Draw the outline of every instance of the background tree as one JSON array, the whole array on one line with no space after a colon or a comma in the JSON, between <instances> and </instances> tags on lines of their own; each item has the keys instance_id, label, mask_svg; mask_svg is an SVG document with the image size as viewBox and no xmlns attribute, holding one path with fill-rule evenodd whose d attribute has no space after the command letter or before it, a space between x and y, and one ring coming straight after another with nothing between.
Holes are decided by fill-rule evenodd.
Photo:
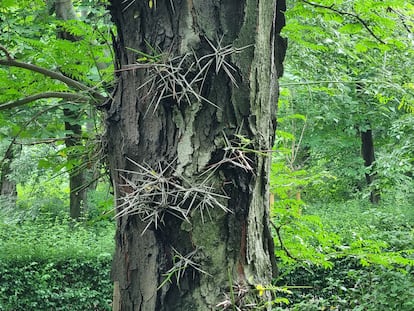
<instances>
[{"instance_id":1,"label":"background tree","mask_svg":"<svg viewBox=\"0 0 414 311\"><path fill-rule=\"evenodd\" d=\"M106 70L107 75L100 64L110 62L111 58L106 51L109 33L103 33L108 26L101 20L92 26L85 23L103 12L97 7L88 11L83 6L83 12L90 12L85 14L84 21L61 21L67 14L75 11L66 8L72 1L60 1L56 7L53 1L49 1L49 7L42 1L34 1L29 9L25 7L26 3L4 3L2 14L6 19L2 19L3 31L0 37L2 48L1 71L2 79L2 91L0 110L14 109L15 125L9 128L8 136L12 138L6 150L11 150L13 144L24 144L27 148L36 143L48 143L56 146L55 152L39 162L39 166L53 168L58 175L63 168L70 174L70 215L74 218L80 217L80 208L86 204L86 193L89 189L88 186L95 183L97 176L89 173L94 168L97 173L102 153L96 143L97 132L101 127L97 117L91 117L89 103L98 104L106 99L100 92L104 80L110 78L110 70ZM26 18L33 18L36 24L29 30L26 24ZM64 164L55 162L56 156L66 158ZM69 42L69 38L83 38L77 43ZM51 15L57 6L57 17ZM69 92L70 88L80 91L80 93ZM66 143L66 149L61 145L62 140ZM60 38L56 38L58 30L61 34ZM67 100L59 102L55 98ZM58 73L56 68L65 75Z\"/></svg>"},{"instance_id":2,"label":"background tree","mask_svg":"<svg viewBox=\"0 0 414 311\"><path fill-rule=\"evenodd\" d=\"M260 283L270 283L275 268L272 239L268 225L269 213L268 177L270 160L269 153L273 144L277 95L277 76L281 74L281 65L286 46L279 33L284 24L284 1L230 1L217 3L213 1L120 1L111 1L110 11L119 33L116 42L117 84L113 100L107 106L107 129L109 161L117 202L117 243L113 266L115 289L114 310L204 310L221 306L242 305L256 296L248 289ZM236 289L237 302L230 298L234 285Z\"/></svg>"},{"instance_id":3,"label":"background tree","mask_svg":"<svg viewBox=\"0 0 414 311\"><path fill-rule=\"evenodd\" d=\"M74 219L79 219L86 204L88 191L92 189L90 186L96 184L92 179L94 174L92 173L85 167L78 166L73 168L69 172L70 202L70 216ZM66 133L65 144L67 148L75 150L83 147L82 137L83 133L81 122L82 116L85 112L84 110L77 106L72 106L69 108L64 108L63 112L65 120L64 124ZM75 22L78 18L76 14L75 9L71 0L65 1L49 1L49 5L54 11L58 20ZM71 42L78 42L82 39L67 30L61 28L57 30L57 37L63 40L67 40ZM75 161L79 155L77 151L68 153L68 161ZM70 76L70 73L61 72L66 76Z\"/></svg>"},{"instance_id":4,"label":"background tree","mask_svg":"<svg viewBox=\"0 0 414 311\"><path fill-rule=\"evenodd\" d=\"M5 153L1 163L2 165L0 171L1 172L0 177L0 196L6 196L10 198L14 201L16 199L17 195L16 183L10 176L11 172L12 174L11 163L15 156L18 149L14 148L9 148Z\"/></svg>"},{"instance_id":5,"label":"background tree","mask_svg":"<svg viewBox=\"0 0 414 311\"><path fill-rule=\"evenodd\" d=\"M407 156L389 158L389 147L397 142L396 137L388 132L400 118L404 118L413 101L413 89L408 76L412 75L412 39L410 35L413 25L410 15L412 8L406 1L385 2L370 2L373 6L356 2L351 3L339 2L333 4L329 1L293 1L288 11L290 22L285 30L291 42L286 67L286 74L282 82L282 100L286 103L281 111L281 116L298 113L306 116L307 124L296 163L298 167L320 167L320 171L328 171L333 178L327 179L325 185L311 186L306 188L307 200L319 199L323 195L333 198L341 197L345 200L357 196L366 196L377 203L380 193L395 195L390 177L400 189L406 188L412 182L405 178L408 167L399 165L400 160L408 161ZM296 137L300 136L301 126L295 131ZM306 66L310 61L313 66ZM400 181L395 181L398 175Z\"/></svg>"}]
</instances>

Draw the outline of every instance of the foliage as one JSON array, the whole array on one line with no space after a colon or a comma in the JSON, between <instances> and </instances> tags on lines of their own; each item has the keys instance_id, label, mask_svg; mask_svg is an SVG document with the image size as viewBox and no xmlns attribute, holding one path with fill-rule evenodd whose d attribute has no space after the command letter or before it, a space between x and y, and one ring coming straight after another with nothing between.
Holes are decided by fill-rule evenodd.
<instances>
[{"instance_id":1,"label":"foliage","mask_svg":"<svg viewBox=\"0 0 414 311\"><path fill-rule=\"evenodd\" d=\"M277 241L276 252L280 259L280 276L276 283L280 286L289 285L311 287L310 289L293 289L293 295L287 296L291 303L289 310L320 310L324 308L335 310L411 310L414 302L412 298L414 281L413 273L414 259L414 216L410 203L398 208L388 203L375 208L359 200L353 202L312 205L301 210L304 215L292 217L287 225L291 230L283 230L283 249ZM318 222L319 228L313 224ZM287 250L291 256L286 255Z\"/></svg>"},{"instance_id":2,"label":"foliage","mask_svg":"<svg viewBox=\"0 0 414 311\"><path fill-rule=\"evenodd\" d=\"M307 204L300 199L300 193L312 183L316 187L330 176L322 172L315 173L295 165L301 140L296 138L292 133L283 132L276 142L271 175L271 186L275 199L272 210L272 222L274 230L276 253L279 259L280 277L275 281L277 286L293 286L292 294L285 297L290 303L288 310L411 310L413 305L412 292L414 281L412 274L414 263L414 216L410 199L403 195L407 189L395 190L384 197L381 205L373 207L366 199L349 200L342 203L322 201ZM285 126L284 120L295 121L289 125L305 121L302 115L295 115L282 120L281 126ZM281 305L274 310L286 310ZM387 285L381 280L387 280Z\"/></svg>"},{"instance_id":3,"label":"foliage","mask_svg":"<svg viewBox=\"0 0 414 311\"><path fill-rule=\"evenodd\" d=\"M56 262L44 261L21 261L16 263L0 261L0 309L5 311L22 310L32 311L45 310L58 310L62 311L77 310L81 311L88 310L94 310L98 311L111 310L110 306L112 294L112 285L109 279L111 257L108 256L96 259L79 259L61 260Z\"/></svg>"},{"instance_id":4,"label":"foliage","mask_svg":"<svg viewBox=\"0 0 414 311\"><path fill-rule=\"evenodd\" d=\"M86 210L83 216L86 221L87 226L96 227L107 226L108 224L113 222L114 212L113 208L114 204L113 194L111 192L111 188L109 184L104 182L105 183L99 183L94 191L89 191L87 200L85 208Z\"/></svg>"},{"instance_id":5,"label":"foliage","mask_svg":"<svg viewBox=\"0 0 414 311\"><path fill-rule=\"evenodd\" d=\"M75 1L79 14L79 21L65 21L57 20L48 4L54 1L12 1L2 0L0 7L0 58L3 62L0 68L0 168L3 156L13 143L22 146L12 159L10 177L17 184L18 199L9 201L2 197L0 220L0 310L109 310L112 290L109 278L110 265L113 249L113 226L110 213L112 200L107 183L98 185L98 189L89 196L83 207L85 223L73 223L66 219L69 196L68 172L95 168L101 173L96 163L102 160L102 147L95 132L101 131L100 116L89 106L97 95L83 91L76 92L83 98L83 103L41 98L45 93L56 92L75 94L70 86L60 81L30 70L5 65L10 59L37 66L44 71L60 72L84 85L85 89L104 94L110 86L113 72L110 39L110 24L101 1ZM66 138L74 133L65 129L65 122L82 126L81 144L70 147L64 145ZM11 111L5 110L9 104L32 95L39 95L41 99L18 105ZM56 37L59 29L79 38L76 43ZM76 118L69 117L63 110L75 112Z\"/></svg>"},{"instance_id":6,"label":"foliage","mask_svg":"<svg viewBox=\"0 0 414 311\"><path fill-rule=\"evenodd\" d=\"M74 225L69 221L60 221L56 220L55 222L49 220L48 222L25 222L18 224L1 222L0 227L0 233L1 239L0 243L2 251L0 255L1 261L11 261L15 262L32 260L39 261L70 259L93 258L103 256L110 256L113 248L113 225L109 224L103 228L94 230L80 225Z\"/></svg>"},{"instance_id":7,"label":"foliage","mask_svg":"<svg viewBox=\"0 0 414 311\"><path fill-rule=\"evenodd\" d=\"M110 40L111 24L101 1L74 1L79 13L79 20L62 21L50 14L54 11L46 4L54 1L30 1L14 2L4 1L0 9L1 16L0 23L2 30L0 34L0 59L3 63L0 67L0 137L5 138L0 147L0 169L3 165L3 154L14 145L23 145L23 154L12 166L14 180L25 184L23 173L28 161L20 167L21 159L27 158L27 153L36 154L31 160L31 172L35 171L32 167L37 166L36 171L47 178L51 177L49 169L54 169L55 174L83 172L90 175L94 173L99 175L103 157L102 146L98 133L102 131L101 117L91 105L106 98L103 94L108 92L113 78L112 58ZM61 38L57 35L60 30L78 38L76 42ZM52 77L44 72L60 75L73 83L62 82L63 80ZM24 104L12 105L32 96L39 96L38 100L30 100ZM26 65L22 67L11 65L10 60ZM78 126L81 133L74 133L73 126ZM42 157L35 153L46 149L50 152L42 152ZM38 147L37 144L49 144L49 147ZM97 177L89 176L94 184ZM68 137L74 137L73 141L69 144ZM46 94L65 94L55 95L50 98ZM28 65L37 68L28 70ZM71 189L71 191L79 191L82 189ZM64 100L68 95L75 95ZM7 111L12 107L14 112ZM13 122L8 121L12 116ZM61 204L54 202L56 206Z\"/></svg>"},{"instance_id":8,"label":"foliage","mask_svg":"<svg viewBox=\"0 0 414 311\"><path fill-rule=\"evenodd\" d=\"M0 309L5 311L24 310L110 310L112 287L109 277L110 267L113 249L113 226L108 225L99 229L93 230L79 225L75 226L69 222L62 221L38 223L32 221L18 224L1 222L0 227L0 247L2 251L0 255Z\"/></svg>"},{"instance_id":9,"label":"foliage","mask_svg":"<svg viewBox=\"0 0 414 311\"><path fill-rule=\"evenodd\" d=\"M308 201L318 198L344 200L367 195L370 190L366 188L365 174L369 168L365 168L360 153L361 143L360 132L369 129L373 130L376 155L376 163L374 168L381 191L387 191L395 185L390 177L382 174L384 166L389 165L386 171L395 173L399 186L410 188L411 182L403 176L412 169L411 156L400 151L395 152L396 135L389 135L389 130L403 118L413 102L414 95L411 78L414 74L412 40L409 34L413 26L412 16L413 6L405 1L364 2L303 1L298 0L290 3L291 7L287 11L288 23L284 31L289 40L289 47L285 64L285 74L281 81L281 99L284 104L279 112L280 117L293 114L301 114L305 116L309 125L302 140L301 149L306 156L303 160L307 168L311 167L318 171L325 171L335 177L317 185L311 183L304 192ZM299 137L300 127L292 133ZM390 152L394 153L390 160Z\"/></svg>"},{"instance_id":10,"label":"foliage","mask_svg":"<svg viewBox=\"0 0 414 311\"><path fill-rule=\"evenodd\" d=\"M297 180L298 172L290 170L286 163L275 158L272 168L271 184L275 197L272 212L272 216L277 242L280 248L275 251L284 263L299 261L306 262L327 267L332 267L330 260L347 256L353 256L360 259L362 264L376 263L387 266L394 263L401 264L411 264L396 253L381 253L382 249L391 248L390 242L373 235L376 231L381 232L391 229L383 226L379 219L385 221L389 215L394 218L386 222L396 227L406 227L409 223L408 211L397 214L397 210L394 206L392 215L388 209L384 211L377 208L361 211L361 202L357 201L356 208L350 209L351 203L329 205L325 201L323 205L306 206L297 196L300 188L320 175L309 177L310 173L302 169L300 175L301 179ZM414 249L413 245L407 247L397 248L397 251ZM326 214L323 219L317 214L324 210ZM398 216L402 220L408 221L401 224L396 222ZM354 215L363 216L355 219ZM341 232L337 228L342 228Z\"/></svg>"},{"instance_id":11,"label":"foliage","mask_svg":"<svg viewBox=\"0 0 414 311\"><path fill-rule=\"evenodd\" d=\"M362 268L349 260L338 262L336 266L339 267L331 270L314 270L313 275L306 271L297 269L285 279L291 282L302 282L312 285L312 289L304 290L300 293L296 290L291 298L291 305L288 309L278 308L274 310L307 310L311 311L315 310L367 310L371 311L378 310L396 310L407 311L412 310L413 304L413 289L414 279L412 275L412 268L403 273L379 268Z\"/></svg>"},{"instance_id":12,"label":"foliage","mask_svg":"<svg viewBox=\"0 0 414 311\"><path fill-rule=\"evenodd\" d=\"M413 310L413 280L412 273L414 258L413 215L411 205L413 193L412 120L413 92L412 85L413 52L411 35L413 24L412 16L413 6L405 1L353 1L303 1L292 1L287 12L288 22L284 31L289 40L289 44L279 105L279 125L271 176L271 188L275 197L272 213L275 237L276 253L279 258L280 277L276 281L277 285L308 286L312 288L292 290L293 295L287 296L291 303L290 307L280 306L277 310ZM374 167L366 168L360 153L360 133L370 128L374 134L376 163ZM370 190L365 181L365 174L372 169L377 178L372 186L381 189L382 203L374 209L366 199Z\"/></svg>"},{"instance_id":13,"label":"foliage","mask_svg":"<svg viewBox=\"0 0 414 311\"><path fill-rule=\"evenodd\" d=\"M46 222L56 219L64 219L67 214L67 207L69 204L69 190L68 175L65 171L68 163L63 161L58 154L67 149L48 144L44 145L30 146L30 148L24 147L12 162L12 171L8 176L17 183L17 189L18 195L17 199L11 202L7 202L6 198L2 198L2 213L4 217L4 221L11 222L21 222L32 220ZM112 217L113 196L111 193L110 185L105 179L97 183L96 189L89 191L87 198L82 207L84 221L88 221L89 225L101 223L105 226Z\"/></svg>"}]
</instances>

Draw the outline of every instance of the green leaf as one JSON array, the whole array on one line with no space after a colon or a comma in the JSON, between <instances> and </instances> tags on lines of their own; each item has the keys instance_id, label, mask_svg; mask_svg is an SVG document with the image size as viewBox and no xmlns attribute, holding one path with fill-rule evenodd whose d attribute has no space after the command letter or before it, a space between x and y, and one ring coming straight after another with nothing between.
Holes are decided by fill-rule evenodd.
<instances>
[{"instance_id":1,"label":"green leaf","mask_svg":"<svg viewBox=\"0 0 414 311\"><path fill-rule=\"evenodd\" d=\"M351 24L347 24L343 26L342 25L339 29L338 28L339 32L346 34L356 34L360 32L363 28L364 27L360 24L362 23L355 23Z\"/></svg>"}]
</instances>

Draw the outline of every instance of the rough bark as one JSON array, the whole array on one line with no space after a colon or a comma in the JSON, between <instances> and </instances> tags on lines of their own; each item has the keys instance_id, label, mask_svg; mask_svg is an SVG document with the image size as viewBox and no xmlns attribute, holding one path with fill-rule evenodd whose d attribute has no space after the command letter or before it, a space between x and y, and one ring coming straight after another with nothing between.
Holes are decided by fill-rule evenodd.
<instances>
[{"instance_id":1,"label":"rough bark","mask_svg":"<svg viewBox=\"0 0 414 311\"><path fill-rule=\"evenodd\" d=\"M206 0L180 1L132 1L113 0L110 9L118 30L118 36L115 46L117 61L117 85L112 103L107 108L107 132L109 163L115 188L117 211L116 251L113 264L116 302L113 310L210 310L230 307L229 287L236 285L237 304L242 305L247 296L258 298L253 288L258 284L269 284L276 269L273 252L273 242L268 225L269 209L268 174L275 130L278 89L277 79L282 71L282 62L286 45L278 35L284 24L284 1L269 0L221 1ZM171 282L166 281L167 275L172 275ZM211 59L211 67L206 67Z\"/></svg>"}]
</instances>

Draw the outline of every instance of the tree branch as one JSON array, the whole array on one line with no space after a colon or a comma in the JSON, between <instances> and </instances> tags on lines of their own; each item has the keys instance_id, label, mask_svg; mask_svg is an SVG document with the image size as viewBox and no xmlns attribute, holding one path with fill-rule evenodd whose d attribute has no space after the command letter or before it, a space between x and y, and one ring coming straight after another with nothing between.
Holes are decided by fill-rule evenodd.
<instances>
[{"instance_id":1,"label":"tree branch","mask_svg":"<svg viewBox=\"0 0 414 311\"><path fill-rule=\"evenodd\" d=\"M51 78L55 80L58 80L75 89L83 91L90 93L95 100L99 103L103 103L107 98L96 91L94 89L87 86L62 74L52 71L48 69L31 64L26 63L15 60L11 58L7 51L2 46L1 50L5 51L6 55L7 55L8 59L4 60L5 59L0 59L0 65L22 68L28 70L39 73L43 75Z\"/></svg>"},{"instance_id":2,"label":"tree branch","mask_svg":"<svg viewBox=\"0 0 414 311\"><path fill-rule=\"evenodd\" d=\"M31 123L37 118L44 113L61 106L61 104L56 104L58 105L55 105L47 107L43 110L37 113L24 124L17 133L17 134L13 136L11 141L7 149L6 150L5 155L0 161L0 166L1 168L3 164L6 159L6 157L8 153L11 149L13 145L14 144L15 144L17 139L20 135L30 123Z\"/></svg>"},{"instance_id":3,"label":"tree branch","mask_svg":"<svg viewBox=\"0 0 414 311\"><path fill-rule=\"evenodd\" d=\"M409 19L405 15L396 10L391 7L388 7L387 10L389 12L391 12L397 15L401 22L403 26L407 31L408 33L412 33L412 31L408 25L406 21L406 19ZM412 20L411 21L412 23Z\"/></svg>"},{"instance_id":4,"label":"tree branch","mask_svg":"<svg viewBox=\"0 0 414 311\"><path fill-rule=\"evenodd\" d=\"M12 60L13 59L8 51L4 46L0 45L0 50L4 52L5 53L8 60Z\"/></svg>"},{"instance_id":5,"label":"tree branch","mask_svg":"<svg viewBox=\"0 0 414 311\"><path fill-rule=\"evenodd\" d=\"M39 99L48 98L60 98L69 100L74 101L87 101L91 98L90 97L79 94L62 92L44 92L46 93L41 93L29 96L15 101L3 104L0 104L0 111L13 108L18 107L37 100Z\"/></svg>"},{"instance_id":6,"label":"tree branch","mask_svg":"<svg viewBox=\"0 0 414 311\"><path fill-rule=\"evenodd\" d=\"M58 137L56 138L48 138L35 141L29 142L21 142L15 141L15 144L18 145L26 145L31 146L41 144L49 144L54 143L58 141L63 141L67 139L67 137Z\"/></svg>"},{"instance_id":7,"label":"tree branch","mask_svg":"<svg viewBox=\"0 0 414 311\"><path fill-rule=\"evenodd\" d=\"M369 26L367 22L364 20L358 15L357 14L339 10L334 8L334 4L330 5L332 6L327 6L315 3L305 0L301 0L301 1L314 7L325 9L329 10L336 13L340 15L345 15L350 16L355 19L360 23L361 23L366 30L378 41L383 44L386 44L382 39L377 36Z\"/></svg>"},{"instance_id":8,"label":"tree branch","mask_svg":"<svg viewBox=\"0 0 414 311\"><path fill-rule=\"evenodd\" d=\"M278 228L271 220L270 223L274 229L277 235L281 249L284 251L287 256L288 257L296 261L298 261L300 260L292 255L291 254L284 244L280 232L281 227L279 226Z\"/></svg>"}]
</instances>

